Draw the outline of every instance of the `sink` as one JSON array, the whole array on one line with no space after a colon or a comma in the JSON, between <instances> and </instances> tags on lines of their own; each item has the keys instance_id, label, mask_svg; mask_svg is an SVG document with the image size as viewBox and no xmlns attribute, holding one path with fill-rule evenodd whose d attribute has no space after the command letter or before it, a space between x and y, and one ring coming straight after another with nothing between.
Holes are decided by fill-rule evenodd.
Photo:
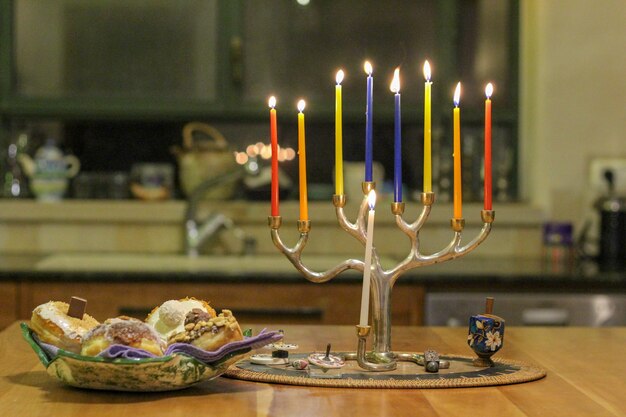
<instances>
[{"instance_id":1,"label":"sink","mask_svg":"<svg viewBox=\"0 0 626 417\"><path fill-rule=\"evenodd\" d=\"M279 253L268 255L249 255L245 256L227 255L209 255L192 258L185 255L171 254L139 254L117 253L62 253L50 255L44 258L36 264L35 270L50 272L56 271L61 272L170 272L222 272L230 274L237 273L296 273L296 270L286 257ZM308 268L319 271L327 270L347 257L328 255L304 255L303 258ZM347 271L353 273L357 271Z\"/></svg>"}]
</instances>

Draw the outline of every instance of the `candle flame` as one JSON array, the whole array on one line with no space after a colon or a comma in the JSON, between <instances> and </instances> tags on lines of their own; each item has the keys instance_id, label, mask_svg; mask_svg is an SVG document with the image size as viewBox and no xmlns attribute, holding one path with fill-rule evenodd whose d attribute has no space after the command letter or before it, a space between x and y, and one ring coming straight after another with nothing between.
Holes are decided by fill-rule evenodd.
<instances>
[{"instance_id":1,"label":"candle flame","mask_svg":"<svg viewBox=\"0 0 626 417\"><path fill-rule=\"evenodd\" d=\"M368 194L367 200L368 204L370 210L374 210L374 209L376 202L376 194L375 190L371 190Z\"/></svg>"},{"instance_id":2,"label":"candle flame","mask_svg":"<svg viewBox=\"0 0 626 417\"><path fill-rule=\"evenodd\" d=\"M271 96L268 101L268 104L271 109L275 108L276 104L276 100L275 96Z\"/></svg>"},{"instance_id":3,"label":"candle flame","mask_svg":"<svg viewBox=\"0 0 626 417\"><path fill-rule=\"evenodd\" d=\"M336 74L336 82L339 86L343 80L344 76L344 74L343 70L340 69Z\"/></svg>"},{"instance_id":4,"label":"candle flame","mask_svg":"<svg viewBox=\"0 0 626 417\"><path fill-rule=\"evenodd\" d=\"M364 70L367 75L371 75L373 73L373 69L371 64L369 61L365 61L364 66Z\"/></svg>"},{"instance_id":5,"label":"candle flame","mask_svg":"<svg viewBox=\"0 0 626 417\"><path fill-rule=\"evenodd\" d=\"M399 68L394 69L394 74L393 79L390 85L390 90L395 93L399 93L400 89L400 87Z\"/></svg>"},{"instance_id":6,"label":"candle flame","mask_svg":"<svg viewBox=\"0 0 626 417\"><path fill-rule=\"evenodd\" d=\"M426 81L430 81L431 77L431 69L428 60L426 60L423 67L423 71Z\"/></svg>"},{"instance_id":7,"label":"candle flame","mask_svg":"<svg viewBox=\"0 0 626 417\"><path fill-rule=\"evenodd\" d=\"M297 104L297 109L298 107L299 112L303 112L305 108L306 105L305 100L301 99L302 100L299 100Z\"/></svg>"},{"instance_id":8,"label":"candle flame","mask_svg":"<svg viewBox=\"0 0 626 417\"><path fill-rule=\"evenodd\" d=\"M493 87L492 83L488 83L485 89L485 94L488 100L490 98L493 93Z\"/></svg>"},{"instance_id":9,"label":"candle flame","mask_svg":"<svg viewBox=\"0 0 626 417\"><path fill-rule=\"evenodd\" d=\"M455 107L458 107L460 102L461 87L461 83L459 81L456 87L453 100L454 102Z\"/></svg>"}]
</instances>

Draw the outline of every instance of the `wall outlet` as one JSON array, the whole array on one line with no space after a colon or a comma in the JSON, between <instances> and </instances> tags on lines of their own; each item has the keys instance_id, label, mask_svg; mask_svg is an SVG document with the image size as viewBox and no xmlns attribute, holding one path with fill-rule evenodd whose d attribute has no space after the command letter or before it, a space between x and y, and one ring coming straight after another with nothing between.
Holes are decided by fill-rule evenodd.
<instances>
[{"instance_id":1,"label":"wall outlet","mask_svg":"<svg viewBox=\"0 0 626 417\"><path fill-rule=\"evenodd\" d=\"M606 181L604 173L608 169L613 171L614 177L615 191L617 195L626 196L626 158L596 158L591 161L590 170L590 185L593 192L597 195L608 195L608 182Z\"/></svg>"}]
</instances>

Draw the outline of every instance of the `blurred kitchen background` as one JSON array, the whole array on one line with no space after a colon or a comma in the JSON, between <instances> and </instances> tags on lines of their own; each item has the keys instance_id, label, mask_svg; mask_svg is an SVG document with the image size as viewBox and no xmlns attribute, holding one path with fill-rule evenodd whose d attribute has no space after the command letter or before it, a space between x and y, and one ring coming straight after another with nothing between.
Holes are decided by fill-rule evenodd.
<instances>
[{"instance_id":1,"label":"blurred kitchen background","mask_svg":"<svg viewBox=\"0 0 626 417\"><path fill-rule=\"evenodd\" d=\"M308 252L319 255L360 256L362 248L338 229L330 200L333 193L335 71L343 69L344 148L347 188L360 186L364 148L365 76L362 66L367 58L374 66L374 159L381 164L382 200L389 203L393 173L393 103L389 85L394 67L401 68L404 185L410 208L417 211L422 181L423 60L429 59L433 73L433 181L438 207L425 231L424 248L435 251L450 239L452 157L451 97L457 80L462 82L463 195L469 235L478 230L482 198L483 110L485 83L493 82L494 209L497 213L495 232L471 257L484 260L502 259L511 275L532 275L539 284L547 273L578 270L580 260L599 256L601 210L597 201L626 195L625 42L626 3L622 0L604 0L592 3L585 0L393 0L389 1L327 0L182 0L0 0L0 254L43 256L58 254L183 254L190 251L188 220L203 212L221 239L198 243L199 253L275 253L265 222L269 209L268 143L269 137L268 96L278 97L279 142L282 148L281 213L291 229L297 215L296 101L306 98L307 159L311 218L315 229ZM377 246L385 256L400 260L408 249L394 243L398 235L390 215L378 215ZM201 195L191 196L202 179L231 172L237 162L259 175L220 179ZM618 269L609 279L624 283L624 251L617 253ZM58 181L37 187L42 163ZM488 276L504 269L496 262L488 272L461 267L469 274ZM202 171L185 157L210 154ZM183 129L194 121L198 127L184 140ZM296 231L285 230L286 239L297 237ZM349 204L362 197L348 194ZM523 284L525 292L538 288Z\"/></svg>"}]
</instances>

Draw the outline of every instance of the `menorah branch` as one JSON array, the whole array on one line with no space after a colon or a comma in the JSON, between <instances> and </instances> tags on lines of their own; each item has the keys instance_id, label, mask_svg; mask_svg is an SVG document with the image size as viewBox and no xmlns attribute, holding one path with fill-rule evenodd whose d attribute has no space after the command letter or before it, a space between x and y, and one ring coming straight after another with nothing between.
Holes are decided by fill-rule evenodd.
<instances>
[{"instance_id":1,"label":"menorah branch","mask_svg":"<svg viewBox=\"0 0 626 417\"><path fill-rule=\"evenodd\" d=\"M363 272L364 265L362 261L353 259L348 259L323 272L319 272L313 271L305 266L301 258L305 246L309 237L310 223L303 224L299 222L300 237L295 245L291 248L284 244L279 234L279 229L281 224L281 220L280 216L269 216L268 221L271 228L271 234L272 240L275 245L287 258L302 275L308 280L315 283L321 283L329 281L346 270L352 269Z\"/></svg>"}]
</instances>

